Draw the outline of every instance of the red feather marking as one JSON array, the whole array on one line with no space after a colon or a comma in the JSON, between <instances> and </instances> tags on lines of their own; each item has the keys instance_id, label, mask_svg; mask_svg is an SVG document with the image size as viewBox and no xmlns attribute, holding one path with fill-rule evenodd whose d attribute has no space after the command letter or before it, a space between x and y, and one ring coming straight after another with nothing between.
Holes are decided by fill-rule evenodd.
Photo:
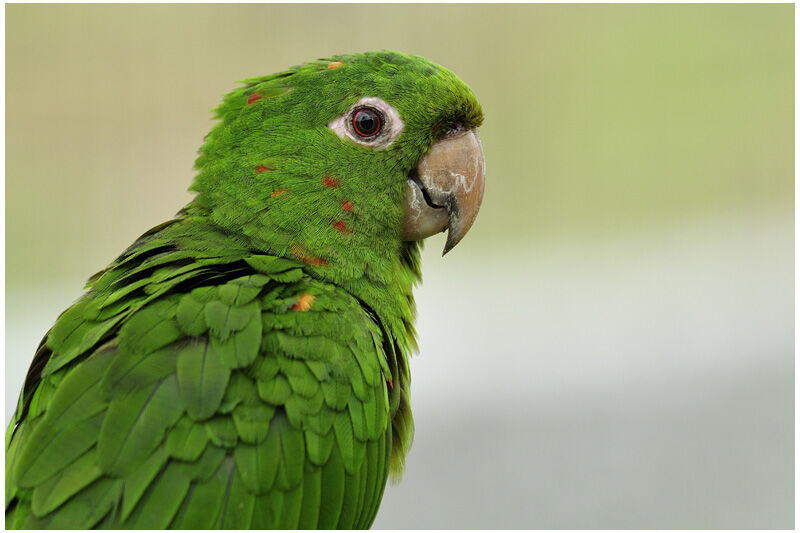
<instances>
[{"instance_id":1,"label":"red feather marking","mask_svg":"<svg viewBox=\"0 0 800 533\"><path fill-rule=\"evenodd\" d=\"M352 207L353 205L351 201L344 200L343 202L342 200L341 206L342 210L346 211L347 212L352 212Z\"/></svg>"},{"instance_id":2,"label":"red feather marking","mask_svg":"<svg viewBox=\"0 0 800 533\"><path fill-rule=\"evenodd\" d=\"M255 169L257 173L260 173L272 170L270 167L264 165L259 165Z\"/></svg>"},{"instance_id":3,"label":"red feather marking","mask_svg":"<svg viewBox=\"0 0 800 533\"><path fill-rule=\"evenodd\" d=\"M332 223L332 225L336 230L342 233L347 234L351 232L349 228L347 226L343 221L336 221Z\"/></svg>"},{"instance_id":4,"label":"red feather marking","mask_svg":"<svg viewBox=\"0 0 800 533\"><path fill-rule=\"evenodd\" d=\"M322 180L322 183L325 187L336 188L340 186L340 181L336 178L335 178L328 174L325 174Z\"/></svg>"},{"instance_id":5,"label":"red feather marking","mask_svg":"<svg viewBox=\"0 0 800 533\"><path fill-rule=\"evenodd\" d=\"M252 92L247 101L247 105L250 105L263 98L261 96L256 92Z\"/></svg>"},{"instance_id":6,"label":"red feather marking","mask_svg":"<svg viewBox=\"0 0 800 533\"><path fill-rule=\"evenodd\" d=\"M276 189L271 195L272 198L276 197L288 191L286 190L288 189Z\"/></svg>"},{"instance_id":7,"label":"red feather marking","mask_svg":"<svg viewBox=\"0 0 800 533\"><path fill-rule=\"evenodd\" d=\"M388 382L389 388L393 390L393 384L392 380L389 380Z\"/></svg>"},{"instance_id":8,"label":"red feather marking","mask_svg":"<svg viewBox=\"0 0 800 533\"><path fill-rule=\"evenodd\" d=\"M312 266L320 267L324 267L328 265L327 260L319 257L311 256L307 255L301 246L297 244L293 244L291 248L292 253L297 259L303 262Z\"/></svg>"}]
</instances>

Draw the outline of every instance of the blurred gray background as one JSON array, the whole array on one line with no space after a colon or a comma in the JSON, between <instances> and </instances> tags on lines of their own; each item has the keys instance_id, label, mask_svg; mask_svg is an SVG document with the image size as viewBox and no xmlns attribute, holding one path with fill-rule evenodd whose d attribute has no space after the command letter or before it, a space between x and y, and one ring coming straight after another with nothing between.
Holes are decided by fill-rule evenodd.
<instances>
[{"instance_id":1,"label":"blurred gray background","mask_svg":"<svg viewBox=\"0 0 800 533\"><path fill-rule=\"evenodd\" d=\"M423 259L424 283L417 291L420 354L412 360L413 398L417 432L402 483L388 487L375 528L794 528L794 5L780 5L11 5L6 10L6 422L37 344L59 313L80 295L83 282L149 228L170 217L188 201L195 153L211 124L209 110L242 79L336 53L388 48L425 56L452 69L475 90L487 117L481 132L489 177L482 211L468 237L443 260L441 236L428 240Z\"/></svg>"}]
</instances>

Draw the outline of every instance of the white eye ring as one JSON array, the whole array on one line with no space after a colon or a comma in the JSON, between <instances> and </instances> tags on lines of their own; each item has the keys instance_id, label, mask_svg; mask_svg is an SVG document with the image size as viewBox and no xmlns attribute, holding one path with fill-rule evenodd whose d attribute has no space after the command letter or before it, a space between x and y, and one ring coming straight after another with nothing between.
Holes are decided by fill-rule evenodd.
<instances>
[{"instance_id":1,"label":"white eye ring","mask_svg":"<svg viewBox=\"0 0 800 533\"><path fill-rule=\"evenodd\" d=\"M397 111L390 105L378 97L364 97L350 107L345 114L330 122L327 126L341 138L347 138L361 145L377 148L387 148L398 137L404 128L404 124ZM353 130L352 121L353 114L359 109L366 107L373 107L381 113L383 122L381 131L372 137L362 137Z\"/></svg>"}]
</instances>

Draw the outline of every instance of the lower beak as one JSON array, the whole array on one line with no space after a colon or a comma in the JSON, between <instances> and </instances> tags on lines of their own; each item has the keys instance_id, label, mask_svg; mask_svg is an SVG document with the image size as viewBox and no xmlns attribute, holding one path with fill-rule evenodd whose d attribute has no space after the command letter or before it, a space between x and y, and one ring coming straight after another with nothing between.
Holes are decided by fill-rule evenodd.
<instances>
[{"instance_id":1,"label":"lower beak","mask_svg":"<svg viewBox=\"0 0 800 533\"><path fill-rule=\"evenodd\" d=\"M443 255L453 248L465 235L475 220L483 197L485 182L485 165L482 146L474 129L458 135L444 138L436 142L422 159L408 181L405 199L405 207L401 238L406 241L419 240L448 229L448 234Z\"/></svg>"}]
</instances>

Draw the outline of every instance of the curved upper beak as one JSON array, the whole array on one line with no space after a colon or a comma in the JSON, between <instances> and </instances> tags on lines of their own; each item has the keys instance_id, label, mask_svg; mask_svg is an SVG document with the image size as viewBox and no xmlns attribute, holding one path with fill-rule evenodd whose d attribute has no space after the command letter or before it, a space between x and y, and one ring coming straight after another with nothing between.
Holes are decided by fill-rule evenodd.
<instances>
[{"instance_id":1,"label":"curved upper beak","mask_svg":"<svg viewBox=\"0 0 800 533\"><path fill-rule=\"evenodd\" d=\"M443 255L453 248L465 235L475 220L482 200L485 184L485 162L481 143L474 128L458 135L444 138L436 142L418 164L416 170L408 180L402 231L402 240L419 240L448 229L448 234Z\"/></svg>"}]
</instances>

